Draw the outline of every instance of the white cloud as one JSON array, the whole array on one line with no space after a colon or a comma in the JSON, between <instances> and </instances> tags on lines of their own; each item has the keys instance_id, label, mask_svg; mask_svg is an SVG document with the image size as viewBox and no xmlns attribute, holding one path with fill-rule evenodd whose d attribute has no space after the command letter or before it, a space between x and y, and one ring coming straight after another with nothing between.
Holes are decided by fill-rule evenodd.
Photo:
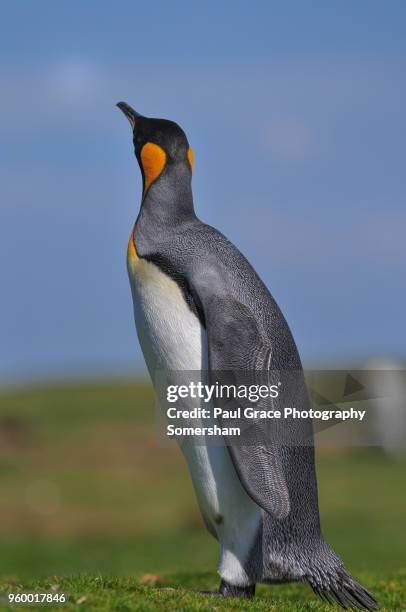
<instances>
[{"instance_id":1,"label":"white cloud","mask_svg":"<svg viewBox=\"0 0 406 612\"><path fill-rule=\"evenodd\" d=\"M304 159L312 146L314 137L309 127L301 120L297 118L280 118L272 121L266 134L267 144L271 152L272 159L283 161L298 161Z\"/></svg>"},{"instance_id":2,"label":"white cloud","mask_svg":"<svg viewBox=\"0 0 406 612\"><path fill-rule=\"evenodd\" d=\"M383 213L379 215L372 215L359 221L358 227L359 237L364 248L369 257L380 259L384 258L389 260L400 259L406 262L406 243L405 239L406 225L406 213L401 213L397 214Z\"/></svg>"},{"instance_id":3,"label":"white cloud","mask_svg":"<svg viewBox=\"0 0 406 612\"><path fill-rule=\"evenodd\" d=\"M238 212L231 229L236 231L243 226L256 256L270 256L274 262L293 262L314 265L322 268L338 262L350 259L362 265L369 263L387 264L391 265L406 261L406 245L404 237L406 225L406 215L401 213L385 214L374 212L369 214L346 216L345 222L337 225L335 221L322 218L317 221L291 214L282 214L254 205L250 209L249 216L243 207L235 207Z\"/></svg>"},{"instance_id":4,"label":"white cloud","mask_svg":"<svg viewBox=\"0 0 406 612\"><path fill-rule=\"evenodd\" d=\"M115 124L112 110L118 99L126 99L140 111L153 116L171 116L179 120L186 118L194 123L199 116L202 127L217 122L232 122L236 129L247 123L258 131L253 119L257 118L266 141L272 145L273 153L278 159L301 159L315 143L314 125L334 120L363 107L378 106L383 99L401 100L405 93L401 77L406 67L400 62L389 67L379 62L333 61L283 62L260 66L240 65L214 65L112 64L96 63L80 57L68 58L42 65L0 65L2 88L0 107L3 119L2 132L15 135L21 131L26 135L50 131L69 114L70 123L83 126L91 113L95 120L91 128L95 131L100 128L100 121L107 130Z\"/></svg>"},{"instance_id":5,"label":"white cloud","mask_svg":"<svg viewBox=\"0 0 406 612\"><path fill-rule=\"evenodd\" d=\"M71 59L55 64L50 71L50 82L54 84L57 95L65 101L80 103L89 99L93 99L97 93L100 85L99 74L99 68L89 62L82 60L75 60Z\"/></svg>"}]
</instances>

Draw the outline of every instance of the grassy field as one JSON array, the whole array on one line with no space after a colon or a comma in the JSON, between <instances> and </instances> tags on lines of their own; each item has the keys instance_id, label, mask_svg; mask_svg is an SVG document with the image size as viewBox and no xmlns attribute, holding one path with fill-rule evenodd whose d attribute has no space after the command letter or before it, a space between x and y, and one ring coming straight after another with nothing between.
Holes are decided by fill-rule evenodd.
<instances>
[{"instance_id":1,"label":"grassy field","mask_svg":"<svg viewBox=\"0 0 406 612\"><path fill-rule=\"evenodd\" d=\"M315 597L307 586L301 584L259 588L255 602L222 600L197 594L198 590L213 590L219 585L215 570L218 556L217 544L205 530L199 514L185 464L175 444L159 442L154 423L154 401L149 385L132 381L49 386L13 390L0 394L0 591L43 590L69 593L69 609L109 610L323 610L327 607ZM379 599L383 610L406 610L406 490L405 485L406 459L390 459L378 450L318 453L318 471L323 532L350 569Z\"/></svg>"}]
</instances>

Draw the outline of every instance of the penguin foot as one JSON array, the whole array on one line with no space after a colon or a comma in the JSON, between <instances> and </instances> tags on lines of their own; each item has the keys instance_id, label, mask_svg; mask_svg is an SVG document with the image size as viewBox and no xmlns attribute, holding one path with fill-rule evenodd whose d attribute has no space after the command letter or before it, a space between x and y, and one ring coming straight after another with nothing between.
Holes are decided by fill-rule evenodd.
<instances>
[{"instance_id":1,"label":"penguin foot","mask_svg":"<svg viewBox=\"0 0 406 612\"><path fill-rule=\"evenodd\" d=\"M229 583L222 579L219 588L219 595L226 597L232 597L253 598L255 595L255 584L247 586L236 586Z\"/></svg>"},{"instance_id":2,"label":"penguin foot","mask_svg":"<svg viewBox=\"0 0 406 612\"><path fill-rule=\"evenodd\" d=\"M216 597L239 597L248 599L255 597L255 584L244 587L238 586L233 585L229 583L222 579L219 588L218 592L202 592L202 594L208 595Z\"/></svg>"}]
</instances>

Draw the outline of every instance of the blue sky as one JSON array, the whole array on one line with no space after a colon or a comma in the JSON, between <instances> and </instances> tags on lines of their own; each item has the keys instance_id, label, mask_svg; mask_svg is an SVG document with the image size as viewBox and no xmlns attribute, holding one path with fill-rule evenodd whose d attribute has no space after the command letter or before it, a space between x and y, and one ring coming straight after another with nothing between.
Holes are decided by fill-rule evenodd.
<instances>
[{"instance_id":1,"label":"blue sky","mask_svg":"<svg viewBox=\"0 0 406 612\"><path fill-rule=\"evenodd\" d=\"M406 187L405 177L406 107L406 5L402 2L242 2L171 3L99 2L28 2L3 5L0 45L0 70L2 89L0 100L0 193L1 201L0 252L2 263L0 381L144 371L134 327L125 262L126 242L139 205L141 180L132 152L129 127L114 103L126 100L143 114L174 119L184 127L195 153L194 195L197 214L232 238L258 270L282 308L292 328L305 363L322 365L384 356L404 358Z\"/></svg>"}]
</instances>

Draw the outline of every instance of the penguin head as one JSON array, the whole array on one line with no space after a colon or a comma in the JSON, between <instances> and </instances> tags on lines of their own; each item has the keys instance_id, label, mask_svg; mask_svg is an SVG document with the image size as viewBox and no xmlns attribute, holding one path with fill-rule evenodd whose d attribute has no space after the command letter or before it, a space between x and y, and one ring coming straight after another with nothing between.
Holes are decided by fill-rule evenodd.
<instances>
[{"instance_id":1,"label":"penguin head","mask_svg":"<svg viewBox=\"0 0 406 612\"><path fill-rule=\"evenodd\" d=\"M143 188L144 194L150 186L164 174L172 173L176 169L186 172L191 177L194 161L193 152L183 131L175 122L163 119L149 118L141 115L124 102L116 104L129 120L133 133L134 152L140 167L143 179Z\"/></svg>"}]
</instances>

